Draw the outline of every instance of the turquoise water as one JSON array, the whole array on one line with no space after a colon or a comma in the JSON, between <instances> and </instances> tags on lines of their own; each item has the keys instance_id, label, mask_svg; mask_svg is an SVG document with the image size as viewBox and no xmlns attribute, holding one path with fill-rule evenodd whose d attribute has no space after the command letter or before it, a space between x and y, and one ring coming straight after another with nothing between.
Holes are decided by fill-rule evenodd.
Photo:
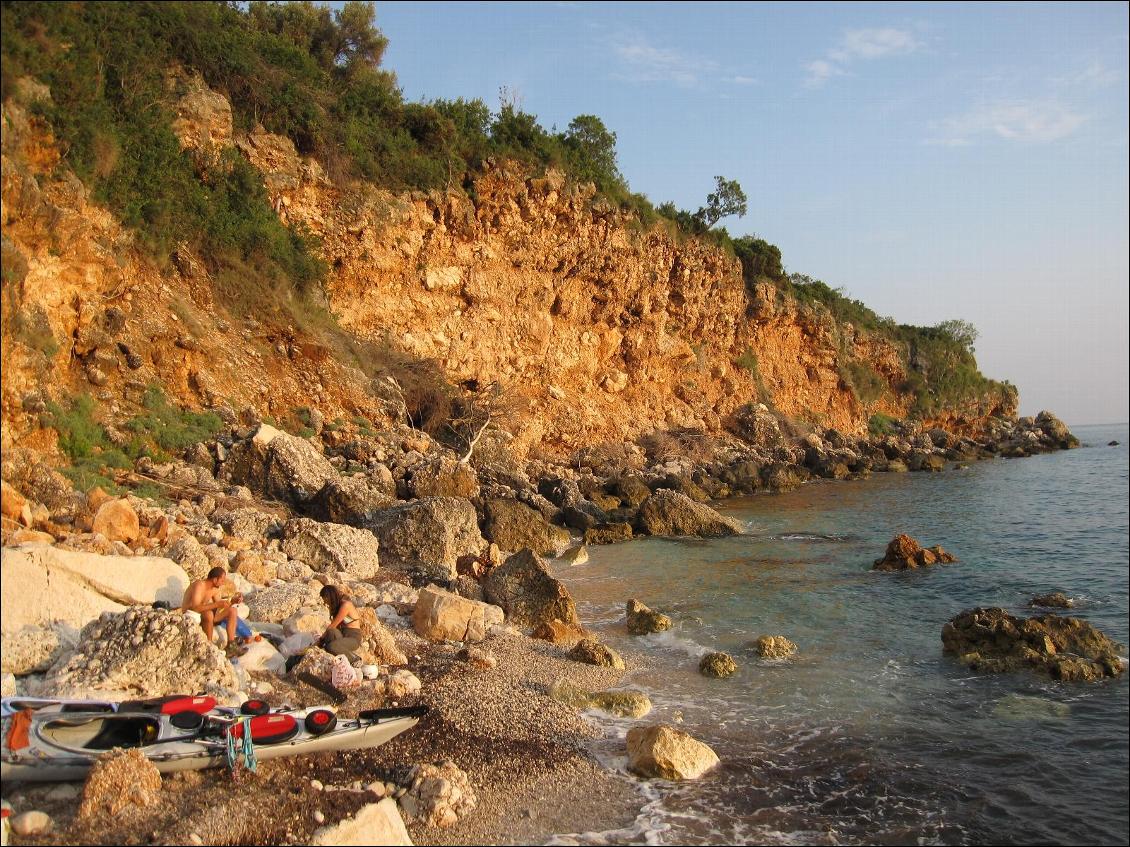
<instances>
[{"instance_id":1,"label":"turquoise water","mask_svg":"<svg viewBox=\"0 0 1130 847\"><path fill-rule=\"evenodd\" d=\"M722 766L693 783L640 782L642 812L634 827L617 832L572 834L572 840L590 843L1118 843L1128 842L1128 674L1107 682L1065 684L1032 674L979 675L941 654L942 624L965 608L999 605L1021 615L1033 595L1061 589L1078 602L1071 614L1087 619L1124 645L1130 642L1128 630L1128 429L1123 425L1076 429L1084 448L1018 460L992 460L937 474L882 474L865 481L815 483L783 495L727 501L720 509L746 523L747 534L722 540L646 540L591 550L588 564L554 569L576 597L582 619L614 648L646 653L648 667L629 673L623 685L648 691L656 709L640 723L673 722L718 751ZM900 531L952 551L961 562L916 572L876 574L868 568ZM636 639L623 626L624 602L633 596L675 618L673 631ZM759 660L747 645L762 634L783 634L800 646L800 656L784 663ZM726 650L739 660L738 676L710 681L697 673L697 657L707 650ZM607 721L608 737L596 747L609 766L623 770L623 737L633 721Z\"/></svg>"}]
</instances>

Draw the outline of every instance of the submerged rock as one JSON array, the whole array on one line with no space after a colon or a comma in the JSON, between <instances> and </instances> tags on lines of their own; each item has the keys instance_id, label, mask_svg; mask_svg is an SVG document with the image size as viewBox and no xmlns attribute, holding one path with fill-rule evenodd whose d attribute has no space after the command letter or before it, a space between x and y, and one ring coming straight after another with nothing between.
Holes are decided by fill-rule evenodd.
<instances>
[{"instance_id":1,"label":"submerged rock","mask_svg":"<svg viewBox=\"0 0 1130 847\"><path fill-rule=\"evenodd\" d=\"M957 615L942 628L943 652L953 655L973 669L994 672L1008 672L1023 669L1031 669L1049 673L1053 678L1069 681L1089 681L1120 674L1125 669L1117 653L1122 647L1090 624L1079 619L1051 614L1029 618L1017 618L998 608L976 608Z\"/></svg>"},{"instance_id":2,"label":"submerged rock","mask_svg":"<svg viewBox=\"0 0 1130 847\"><path fill-rule=\"evenodd\" d=\"M1041 697L1017 694L1009 694L996 703L993 710L993 714L996 718L1018 720L1055 720L1069 717L1071 710L1069 705Z\"/></svg>"},{"instance_id":3,"label":"submerged rock","mask_svg":"<svg viewBox=\"0 0 1130 847\"><path fill-rule=\"evenodd\" d=\"M670 630L673 625L671 618L666 615L654 611L647 606L635 599L630 599L627 604L626 613L627 627L630 633L637 635L642 635Z\"/></svg>"},{"instance_id":4,"label":"submerged rock","mask_svg":"<svg viewBox=\"0 0 1130 847\"><path fill-rule=\"evenodd\" d=\"M566 679L562 678L555 681L548 692L551 698L579 710L596 709L618 717L641 718L648 714L652 707L650 699L642 692L631 690L610 690L590 692Z\"/></svg>"},{"instance_id":5,"label":"submerged rock","mask_svg":"<svg viewBox=\"0 0 1130 847\"><path fill-rule=\"evenodd\" d=\"M583 564L589 561L589 554L584 543L570 548L563 552L559 558L563 563L575 566Z\"/></svg>"},{"instance_id":6,"label":"submerged rock","mask_svg":"<svg viewBox=\"0 0 1130 847\"><path fill-rule=\"evenodd\" d=\"M1031 607L1060 608L1071 608L1075 605L1073 600L1061 592L1054 592L1048 594L1035 596L1027 603Z\"/></svg>"},{"instance_id":7,"label":"submerged rock","mask_svg":"<svg viewBox=\"0 0 1130 847\"><path fill-rule=\"evenodd\" d=\"M644 777L655 777L672 780L696 779L721 761L710 747L687 734L668 725L649 726L630 729L627 736L628 766L630 770Z\"/></svg>"},{"instance_id":8,"label":"submerged rock","mask_svg":"<svg viewBox=\"0 0 1130 847\"><path fill-rule=\"evenodd\" d=\"M938 545L930 548L923 548L916 540L905 534L900 534L889 542L884 557L874 562L873 570L890 571L912 569L940 563L951 563L959 560Z\"/></svg>"}]
</instances>

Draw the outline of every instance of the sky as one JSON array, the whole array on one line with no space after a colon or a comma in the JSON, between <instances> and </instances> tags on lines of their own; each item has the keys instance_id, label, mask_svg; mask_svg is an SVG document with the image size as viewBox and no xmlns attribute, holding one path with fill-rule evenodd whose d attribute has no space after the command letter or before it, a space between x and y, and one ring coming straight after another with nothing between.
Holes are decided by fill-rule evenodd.
<instances>
[{"instance_id":1,"label":"sky","mask_svg":"<svg viewBox=\"0 0 1130 847\"><path fill-rule=\"evenodd\" d=\"M563 130L577 114L597 114L617 136L618 161L633 190L692 211L703 205L717 174L739 181L749 199L747 216L722 221L732 235L755 234L781 247L786 269L820 279L901 323L932 325L954 317L972 322L981 333L975 349L982 373L1017 385L1022 415L1050 409L1071 425L1128 421L1128 253L1128 7L1125 3L1003 4L455 3L379 2L376 23L390 41L384 59L409 101L479 97L496 110L503 87L545 126Z\"/></svg>"}]
</instances>

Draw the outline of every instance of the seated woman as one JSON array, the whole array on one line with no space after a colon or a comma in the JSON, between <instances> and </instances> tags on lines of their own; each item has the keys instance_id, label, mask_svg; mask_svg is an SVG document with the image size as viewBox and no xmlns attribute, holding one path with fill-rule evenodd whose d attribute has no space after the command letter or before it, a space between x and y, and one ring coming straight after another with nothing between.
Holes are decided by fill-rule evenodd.
<instances>
[{"instance_id":1,"label":"seated woman","mask_svg":"<svg viewBox=\"0 0 1130 847\"><path fill-rule=\"evenodd\" d=\"M317 644L333 655L347 655L352 664L357 664L361 661L353 651L357 650L362 642L362 634L359 624L357 609L343 590L335 586L327 585L321 589L320 596L329 608L332 618L331 623Z\"/></svg>"}]
</instances>

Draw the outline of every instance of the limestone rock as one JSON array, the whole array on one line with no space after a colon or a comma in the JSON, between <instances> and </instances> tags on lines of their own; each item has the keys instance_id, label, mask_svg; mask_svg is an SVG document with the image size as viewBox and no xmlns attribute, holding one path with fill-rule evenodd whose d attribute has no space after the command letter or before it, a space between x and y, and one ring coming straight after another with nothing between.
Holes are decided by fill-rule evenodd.
<instances>
[{"instance_id":1,"label":"limestone rock","mask_svg":"<svg viewBox=\"0 0 1130 847\"><path fill-rule=\"evenodd\" d=\"M942 628L943 652L959 657L959 661L976 670L1003 673L1027 668L1048 673L1054 678L1067 681L1089 681L1120 674L1125 669L1118 653L1123 647L1090 624L1079 619L1050 614L1028 618L1017 618L998 608L976 608L957 615Z\"/></svg>"},{"instance_id":2,"label":"limestone rock","mask_svg":"<svg viewBox=\"0 0 1130 847\"><path fill-rule=\"evenodd\" d=\"M382 558L387 566L410 572L423 581L430 579L448 581L456 576L455 566L459 557L467 554L478 555L488 546L479 531L477 513L470 501L458 498L430 497L378 512L367 525L379 539Z\"/></svg>"},{"instance_id":3,"label":"limestone rock","mask_svg":"<svg viewBox=\"0 0 1130 847\"><path fill-rule=\"evenodd\" d=\"M487 537L500 548L508 551L531 550L540 555L555 556L566 548L569 542L569 533L560 527L551 525L540 512L517 500L502 498L490 498L485 503L486 519L484 523L484 531Z\"/></svg>"},{"instance_id":4,"label":"limestone rock","mask_svg":"<svg viewBox=\"0 0 1130 847\"><path fill-rule=\"evenodd\" d=\"M615 716L620 717L638 719L644 717L651 712L652 706L650 699L645 693L633 690L607 690L593 693L590 698L590 706Z\"/></svg>"},{"instance_id":5,"label":"limestone rock","mask_svg":"<svg viewBox=\"0 0 1130 847\"><path fill-rule=\"evenodd\" d=\"M211 563L198 540L194 537L189 535L183 535L168 545L165 552L167 557L181 566L189 577L194 580L204 578L211 567Z\"/></svg>"},{"instance_id":6,"label":"limestone rock","mask_svg":"<svg viewBox=\"0 0 1130 847\"><path fill-rule=\"evenodd\" d=\"M569 625L579 626L575 604L565 585L550 575L544 563L536 554L527 549L512 555L500 567L493 569L483 582L484 596L486 600L499 606L503 609L511 623L521 626L535 626L557 620Z\"/></svg>"},{"instance_id":7,"label":"limestone rock","mask_svg":"<svg viewBox=\"0 0 1130 847\"><path fill-rule=\"evenodd\" d=\"M494 668L498 665L498 659L492 654L486 651L476 647L468 645L461 649L455 654L455 658L470 665L474 668L481 670L486 670Z\"/></svg>"},{"instance_id":8,"label":"limestone rock","mask_svg":"<svg viewBox=\"0 0 1130 847\"><path fill-rule=\"evenodd\" d=\"M760 657L776 659L785 658L795 655L798 651L797 645L784 636L761 636L754 643L754 649Z\"/></svg>"},{"instance_id":9,"label":"limestone rock","mask_svg":"<svg viewBox=\"0 0 1130 847\"><path fill-rule=\"evenodd\" d=\"M570 565L580 565L589 561L589 554L585 545L581 544L570 548L563 552L559 558L563 562Z\"/></svg>"},{"instance_id":10,"label":"limestone rock","mask_svg":"<svg viewBox=\"0 0 1130 847\"><path fill-rule=\"evenodd\" d=\"M625 665L621 657L612 649L594 639L583 639L567 654L569 658L583 663L620 670L625 669Z\"/></svg>"},{"instance_id":11,"label":"limestone rock","mask_svg":"<svg viewBox=\"0 0 1130 847\"><path fill-rule=\"evenodd\" d=\"M624 522L606 522L584 530L584 544L612 544L631 540L633 536L631 524Z\"/></svg>"},{"instance_id":12,"label":"limestone rock","mask_svg":"<svg viewBox=\"0 0 1130 847\"><path fill-rule=\"evenodd\" d=\"M421 498L436 496L471 499L478 497L480 488L478 478L473 467L469 464L465 464L448 455L440 454L424 461L413 468L408 480L408 489L412 497Z\"/></svg>"},{"instance_id":13,"label":"limestone rock","mask_svg":"<svg viewBox=\"0 0 1130 847\"><path fill-rule=\"evenodd\" d=\"M333 665L335 657L319 647L311 645L303 654L299 662L292 667L289 676L298 679L305 674L310 674L318 679L328 683L330 682Z\"/></svg>"},{"instance_id":14,"label":"limestone rock","mask_svg":"<svg viewBox=\"0 0 1130 847\"><path fill-rule=\"evenodd\" d=\"M422 688L419 678L405 668L391 674L385 682L385 692L389 697L399 700L418 695Z\"/></svg>"},{"instance_id":15,"label":"limestone rock","mask_svg":"<svg viewBox=\"0 0 1130 847\"><path fill-rule=\"evenodd\" d=\"M369 607L358 608L358 616L359 626L362 632L363 642L381 665L406 665L409 661L397 645L391 633L379 619L375 610Z\"/></svg>"},{"instance_id":16,"label":"limestone rock","mask_svg":"<svg viewBox=\"0 0 1130 847\"><path fill-rule=\"evenodd\" d=\"M425 764L414 766L408 775L410 789L401 799L401 806L411 819L415 819L426 825L442 828L450 827L476 807L477 797L465 773L449 760L438 764Z\"/></svg>"},{"instance_id":17,"label":"limestone rock","mask_svg":"<svg viewBox=\"0 0 1130 847\"><path fill-rule=\"evenodd\" d=\"M914 539L901 533L889 542L884 557L874 562L873 570L889 571L911 569L939 563L950 563L958 561L955 557L939 546L925 549Z\"/></svg>"},{"instance_id":18,"label":"limestone rock","mask_svg":"<svg viewBox=\"0 0 1130 847\"><path fill-rule=\"evenodd\" d=\"M324 606L317 609L302 608L282 622L283 632L287 637L298 633L306 633L318 637L327 629L331 619Z\"/></svg>"},{"instance_id":19,"label":"limestone rock","mask_svg":"<svg viewBox=\"0 0 1130 847\"><path fill-rule=\"evenodd\" d=\"M737 665L732 656L723 652L710 652L703 656L699 664L699 671L705 676L717 678L723 678L733 675L737 670Z\"/></svg>"},{"instance_id":20,"label":"limestone rock","mask_svg":"<svg viewBox=\"0 0 1130 847\"><path fill-rule=\"evenodd\" d=\"M284 527L282 549L288 556L302 560L316 571L343 571L358 579L370 578L376 574L378 569L378 540L370 531L341 524L323 523L306 518L297 518L287 522Z\"/></svg>"},{"instance_id":21,"label":"limestone rock","mask_svg":"<svg viewBox=\"0 0 1130 847\"><path fill-rule=\"evenodd\" d=\"M618 478L612 485L612 490L626 506L635 509L651 496L651 490L642 477L629 475Z\"/></svg>"},{"instance_id":22,"label":"limestone rock","mask_svg":"<svg viewBox=\"0 0 1130 847\"><path fill-rule=\"evenodd\" d=\"M84 785L78 815L79 820L95 817L114 817L129 806L147 807L159 802L162 783L161 775L155 764L148 760L141 750L136 748L127 750L115 749L101 755L88 775Z\"/></svg>"},{"instance_id":23,"label":"limestone rock","mask_svg":"<svg viewBox=\"0 0 1130 847\"><path fill-rule=\"evenodd\" d=\"M667 725L648 726L629 729L627 736L628 768L643 777L656 777L671 780L695 779L719 763L719 758L710 747L696 740L686 733Z\"/></svg>"},{"instance_id":24,"label":"limestone rock","mask_svg":"<svg viewBox=\"0 0 1130 847\"><path fill-rule=\"evenodd\" d=\"M531 634L532 638L547 641L554 644L571 646L584 639L591 637L591 633L579 626L565 623L557 619L550 621L544 622L535 627Z\"/></svg>"},{"instance_id":25,"label":"limestone rock","mask_svg":"<svg viewBox=\"0 0 1130 847\"><path fill-rule=\"evenodd\" d=\"M237 552L230 563L231 570L256 585L265 585L276 577L278 568L275 563L264 560L262 556L257 553L245 550Z\"/></svg>"},{"instance_id":26,"label":"limestone rock","mask_svg":"<svg viewBox=\"0 0 1130 847\"><path fill-rule=\"evenodd\" d=\"M663 614L656 612L637 600L631 599L627 602L626 611L627 628L631 634L642 635L670 630L673 625L671 618Z\"/></svg>"},{"instance_id":27,"label":"limestone rock","mask_svg":"<svg viewBox=\"0 0 1130 847\"><path fill-rule=\"evenodd\" d=\"M639 528L650 535L669 536L694 536L711 537L737 535L742 531L741 523L732 518L722 516L710 507L692 500L683 494L667 489L659 489L640 506L637 520Z\"/></svg>"},{"instance_id":28,"label":"limestone rock","mask_svg":"<svg viewBox=\"0 0 1130 847\"><path fill-rule=\"evenodd\" d=\"M212 520L220 524L228 534L251 541L255 541L263 538L281 526L281 521L276 515L251 507L239 507L232 509L217 509L211 516Z\"/></svg>"},{"instance_id":29,"label":"limestone rock","mask_svg":"<svg viewBox=\"0 0 1130 847\"><path fill-rule=\"evenodd\" d=\"M4 631L2 637L2 651L0 651L0 670L19 676L47 671L61 655L65 651L73 648L77 640L78 633L77 629L64 625L54 626L30 626L20 630Z\"/></svg>"},{"instance_id":30,"label":"limestone rock","mask_svg":"<svg viewBox=\"0 0 1130 847\"><path fill-rule=\"evenodd\" d=\"M54 825L52 818L45 812L38 810L31 810L12 816L10 823L13 833L19 836L34 836L50 832Z\"/></svg>"},{"instance_id":31,"label":"limestone rock","mask_svg":"<svg viewBox=\"0 0 1130 847\"><path fill-rule=\"evenodd\" d=\"M104 502L98 509L93 519L93 532L101 534L111 541L121 541L129 543L136 541L140 534L140 526L138 516L127 500L123 499L115 499Z\"/></svg>"},{"instance_id":32,"label":"limestone rock","mask_svg":"<svg viewBox=\"0 0 1130 847\"><path fill-rule=\"evenodd\" d=\"M366 804L353 817L345 819L331 826L322 827L312 834L310 844L327 847L368 847L372 845L406 845L410 847L412 843L395 800L387 797L375 803Z\"/></svg>"},{"instance_id":33,"label":"limestone rock","mask_svg":"<svg viewBox=\"0 0 1130 847\"><path fill-rule=\"evenodd\" d=\"M317 594L308 585L296 583L287 583L260 589L247 598L250 620L280 623L293 615L304 606L315 608L322 604Z\"/></svg>"},{"instance_id":34,"label":"limestone rock","mask_svg":"<svg viewBox=\"0 0 1130 847\"><path fill-rule=\"evenodd\" d=\"M258 495L302 505L311 500L329 482L337 478L338 473L329 462L310 442L280 431L266 424L261 424L253 437L233 445L221 472L221 478L227 482L246 486Z\"/></svg>"},{"instance_id":35,"label":"limestone rock","mask_svg":"<svg viewBox=\"0 0 1130 847\"><path fill-rule=\"evenodd\" d=\"M431 584L419 592L419 598L412 616L413 627L420 636L433 640L445 640L478 642L485 638L490 625L503 622L502 610L497 607L464 598L441 589Z\"/></svg>"},{"instance_id":36,"label":"limestone rock","mask_svg":"<svg viewBox=\"0 0 1130 847\"><path fill-rule=\"evenodd\" d=\"M64 550L46 545L28 545L18 549L4 548L0 555L0 581L6 586L20 586L20 591L6 590L0 592L0 603L4 632L17 631L27 626L49 626L59 621L77 629L107 611L121 611L126 605L151 604L158 599L178 607L189 581L182 568L165 558L109 556Z\"/></svg>"},{"instance_id":37,"label":"limestone rock","mask_svg":"<svg viewBox=\"0 0 1130 847\"><path fill-rule=\"evenodd\" d=\"M89 697L111 692L126 692L132 697L144 698L204 690L209 685L232 689L239 687L232 667L221 652L207 640L201 627L180 612L136 606L119 613L108 612L82 629L75 652L51 668L44 683L54 696Z\"/></svg>"},{"instance_id":38,"label":"limestone rock","mask_svg":"<svg viewBox=\"0 0 1130 847\"><path fill-rule=\"evenodd\" d=\"M376 513L393 506L396 502L394 498L378 488L363 474L330 480L315 497L308 508L309 514L319 520L365 528Z\"/></svg>"},{"instance_id":39,"label":"limestone rock","mask_svg":"<svg viewBox=\"0 0 1130 847\"><path fill-rule=\"evenodd\" d=\"M31 514L31 505L23 495L13 486L5 482L0 481L0 513L7 519L30 527L32 521Z\"/></svg>"}]
</instances>

